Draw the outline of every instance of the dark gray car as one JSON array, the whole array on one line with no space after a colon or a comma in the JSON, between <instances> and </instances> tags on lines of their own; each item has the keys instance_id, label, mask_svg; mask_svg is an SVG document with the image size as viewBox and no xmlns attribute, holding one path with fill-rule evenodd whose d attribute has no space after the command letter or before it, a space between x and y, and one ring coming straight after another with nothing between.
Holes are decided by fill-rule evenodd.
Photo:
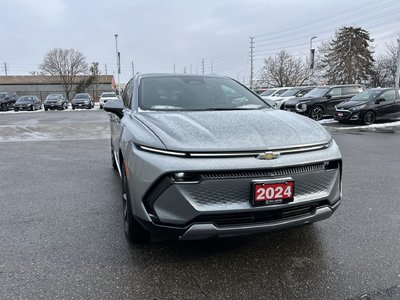
<instances>
[{"instance_id":1,"label":"dark gray car","mask_svg":"<svg viewBox=\"0 0 400 300\"><path fill-rule=\"evenodd\" d=\"M0 92L0 108L2 111L6 111L9 109L13 109L16 101L20 98L19 97L16 92Z\"/></svg>"},{"instance_id":2,"label":"dark gray car","mask_svg":"<svg viewBox=\"0 0 400 300\"><path fill-rule=\"evenodd\" d=\"M122 179L123 216L125 234L131 242L147 241L150 236L187 240L257 233L303 225L329 218L340 204L342 159L338 146L326 130L319 124L308 118L295 114L273 109L248 89L230 78L215 76L202 76L163 74L138 75L128 83L121 100L113 100L106 103L103 108L111 114L111 152L113 165L118 171Z\"/></svg>"},{"instance_id":3,"label":"dark gray car","mask_svg":"<svg viewBox=\"0 0 400 300\"><path fill-rule=\"evenodd\" d=\"M62 94L49 94L46 98L43 104L44 104L44 107L45 111L58 109L60 110L64 110L68 108L68 101L64 97Z\"/></svg>"}]
</instances>

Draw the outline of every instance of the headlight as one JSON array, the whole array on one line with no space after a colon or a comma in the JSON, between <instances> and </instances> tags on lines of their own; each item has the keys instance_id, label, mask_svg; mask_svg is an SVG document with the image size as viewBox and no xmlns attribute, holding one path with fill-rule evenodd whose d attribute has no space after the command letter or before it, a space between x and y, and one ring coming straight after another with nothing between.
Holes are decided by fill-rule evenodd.
<instances>
[{"instance_id":1,"label":"headlight","mask_svg":"<svg viewBox=\"0 0 400 300\"><path fill-rule=\"evenodd\" d=\"M30 103L26 105L28 106L29 107L33 104Z\"/></svg>"},{"instance_id":2,"label":"headlight","mask_svg":"<svg viewBox=\"0 0 400 300\"><path fill-rule=\"evenodd\" d=\"M56 103L61 104L62 104L63 100L60 100Z\"/></svg>"},{"instance_id":3,"label":"headlight","mask_svg":"<svg viewBox=\"0 0 400 300\"><path fill-rule=\"evenodd\" d=\"M366 104L361 105L357 106L356 106L349 109L349 110L354 111L359 111L366 107Z\"/></svg>"},{"instance_id":4,"label":"headlight","mask_svg":"<svg viewBox=\"0 0 400 300\"><path fill-rule=\"evenodd\" d=\"M89 102L91 101L87 100L83 103L88 104L89 104Z\"/></svg>"},{"instance_id":5,"label":"headlight","mask_svg":"<svg viewBox=\"0 0 400 300\"><path fill-rule=\"evenodd\" d=\"M301 112L305 112L307 109L307 103L310 103L308 102L302 102L295 105L295 107L296 111Z\"/></svg>"}]
</instances>

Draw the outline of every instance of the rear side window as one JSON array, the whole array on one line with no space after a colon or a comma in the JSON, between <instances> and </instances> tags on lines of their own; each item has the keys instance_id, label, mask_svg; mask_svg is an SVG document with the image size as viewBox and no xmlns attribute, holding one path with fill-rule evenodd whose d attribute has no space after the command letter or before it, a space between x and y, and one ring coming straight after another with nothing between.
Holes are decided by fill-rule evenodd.
<instances>
[{"instance_id":1,"label":"rear side window","mask_svg":"<svg viewBox=\"0 0 400 300\"><path fill-rule=\"evenodd\" d=\"M342 90L342 95L354 95L358 93L358 87L354 86L349 86L347 87L343 87Z\"/></svg>"},{"instance_id":2,"label":"rear side window","mask_svg":"<svg viewBox=\"0 0 400 300\"><path fill-rule=\"evenodd\" d=\"M387 91L383 93L382 94L380 98L384 98L387 101L392 101L396 99L396 97L395 90L390 90L388 91Z\"/></svg>"}]
</instances>

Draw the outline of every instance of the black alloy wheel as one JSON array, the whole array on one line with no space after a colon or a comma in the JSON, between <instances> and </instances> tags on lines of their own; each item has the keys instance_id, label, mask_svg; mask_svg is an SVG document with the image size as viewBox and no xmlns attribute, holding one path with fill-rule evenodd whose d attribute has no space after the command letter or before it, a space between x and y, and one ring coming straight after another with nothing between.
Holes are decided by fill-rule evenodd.
<instances>
[{"instance_id":1,"label":"black alloy wheel","mask_svg":"<svg viewBox=\"0 0 400 300\"><path fill-rule=\"evenodd\" d=\"M313 119L313 120L318 121L322 119L324 115L324 110L321 106L317 105L311 108L309 116Z\"/></svg>"},{"instance_id":2,"label":"black alloy wheel","mask_svg":"<svg viewBox=\"0 0 400 300\"><path fill-rule=\"evenodd\" d=\"M137 221L134 217L132 213L132 209L128 186L128 181L127 177L125 173L125 169L122 162L121 166L122 184L122 190L123 212L123 219L124 231L125 235L129 242L136 244L146 242L150 240L150 233L143 228Z\"/></svg>"},{"instance_id":3,"label":"black alloy wheel","mask_svg":"<svg viewBox=\"0 0 400 300\"><path fill-rule=\"evenodd\" d=\"M376 119L375 113L372 111L368 111L364 114L363 119L363 123L366 125L370 125L374 123Z\"/></svg>"},{"instance_id":4,"label":"black alloy wheel","mask_svg":"<svg viewBox=\"0 0 400 300\"><path fill-rule=\"evenodd\" d=\"M4 104L1 104L2 111L6 111L7 109L7 104L3 103Z\"/></svg>"}]
</instances>

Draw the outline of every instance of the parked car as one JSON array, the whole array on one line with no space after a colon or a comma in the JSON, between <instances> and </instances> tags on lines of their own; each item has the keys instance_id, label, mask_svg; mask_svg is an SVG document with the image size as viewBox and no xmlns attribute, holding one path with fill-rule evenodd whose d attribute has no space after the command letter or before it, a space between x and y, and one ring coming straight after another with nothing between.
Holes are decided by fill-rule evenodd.
<instances>
[{"instance_id":1,"label":"parked car","mask_svg":"<svg viewBox=\"0 0 400 300\"><path fill-rule=\"evenodd\" d=\"M21 96L15 103L14 107L14 111L29 110L33 111L38 110L42 108L42 103L40 99L36 96L32 95L27 95L25 96Z\"/></svg>"},{"instance_id":2,"label":"parked car","mask_svg":"<svg viewBox=\"0 0 400 300\"><path fill-rule=\"evenodd\" d=\"M63 110L68 108L68 101L66 100L62 94L49 94L43 103L45 111L49 110L47 109L53 110L58 109Z\"/></svg>"},{"instance_id":3,"label":"parked car","mask_svg":"<svg viewBox=\"0 0 400 300\"><path fill-rule=\"evenodd\" d=\"M94 107L94 103L92 97L87 93L80 93L76 94L71 102L72 109L75 110L75 108L85 108L90 109Z\"/></svg>"},{"instance_id":4,"label":"parked car","mask_svg":"<svg viewBox=\"0 0 400 300\"><path fill-rule=\"evenodd\" d=\"M264 88L262 87L260 88L255 88L253 91L257 94L259 95L263 93L268 90L268 88Z\"/></svg>"},{"instance_id":5,"label":"parked car","mask_svg":"<svg viewBox=\"0 0 400 300\"><path fill-rule=\"evenodd\" d=\"M102 109L105 103L110 100L117 100L118 98L115 93L116 92L103 92L100 97L99 100L100 105L100 109Z\"/></svg>"},{"instance_id":6,"label":"parked car","mask_svg":"<svg viewBox=\"0 0 400 300\"><path fill-rule=\"evenodd\" d=\"M353 97L349 100L341 103L337 106L334 115L334 119L340 122L360 122L366 125L373 124L378 119L386 119L400 117L400 99L399 90L392 88L374 88L363 92Z\"/></svg>"},{"instance_id":7,"label":"parked car","mask_svg":"<svg viewBox=\"0 0 400 300\"><path fill-rule=\"evenodd\" d=\"M284 109L289 111L293 111L303 115L305 115L315 120L321 120L325 116L331 116L332 118L335 110L335 106L341 102L348 100L355 95L363 91L363 86L356 84L351 85L322 86L320 86L312 90L301 98L293 98L285 102Z\"/></svg>"},{"instance_id":8,"label":"parked car","mask_svg":"<svg viewBox=\"0 0 400 300\"><path fill-rule=\"evenodd\" d=\"M0 107L2 111L6 111L9 109L10 109L14 108L15 102L18 100L19 96L14 92L1 92L0 95Z\"/></svg>"},{"instance_id":9,"label":"parked car","mask_svg":"<svg viewBox=\"0 0 400 300\"><path fill-rule=\"evenodd\" d=\"M268 89L259 95L264 99L274 100L275 97L279 97L282 93L286 92L290 87L280 87L276 88L272 88Z\"/></svg>"},{"instance_id":10,"label":"parked car","mask_svg":"<svg viewBox=\"0 0 400 300\"><path fill-rule=\"evenodd\" d=\"M139 74L127 84L121 100L108 101L103 108L110 113L111 137L111 155L113 167L118 170L122 180L122 203L125 236L132 242L142 242L148 240L151 235L186 240L211 238L264 232L303 225L329 218L340 204L342 159L338 146L324 127L310 119L295 114L273 109L245 87L230 78L210 75ZM230 98L234 93L239 97Z\"/></svg>"},{"instance_id":11,"label":"parked car","mask_svg":"<svg viewBox=\"0 0 400 300\"><path fill-rule=\"evenodd\" d=\"M302 97L309 92L315 88L315 86L303 86L298 87L294 87L290 88L279 96L273 98L272 101L274 102L274 106L278 109L282 109L284 108L284 104L287 100L298 97Z\"/></svg>"}]
</instances>

